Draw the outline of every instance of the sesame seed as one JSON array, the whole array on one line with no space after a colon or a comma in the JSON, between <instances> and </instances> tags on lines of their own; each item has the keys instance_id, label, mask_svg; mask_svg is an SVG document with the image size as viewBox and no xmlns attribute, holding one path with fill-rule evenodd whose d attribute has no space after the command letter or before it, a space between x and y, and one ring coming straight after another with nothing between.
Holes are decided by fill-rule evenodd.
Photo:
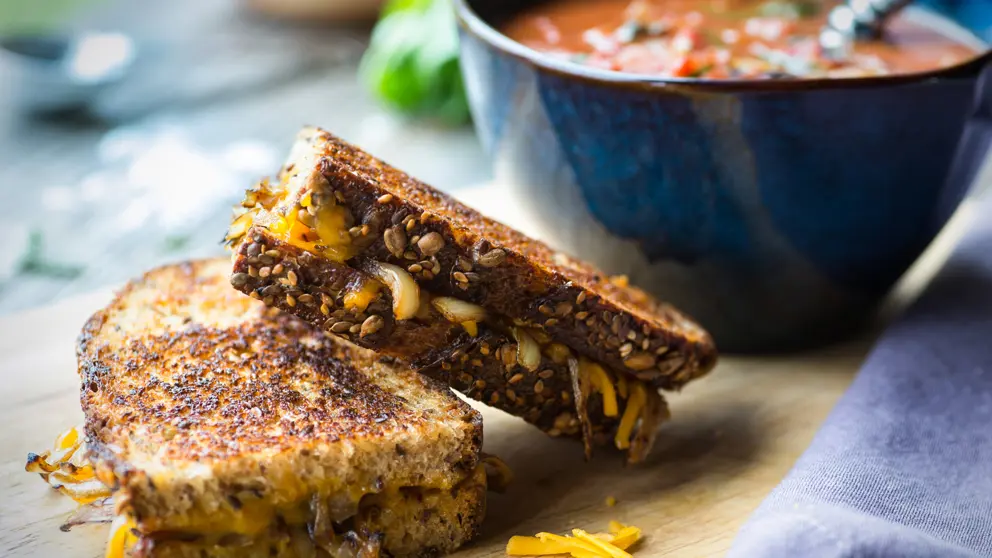
<instances>
[{"instance_id":1,"label":"sesame seed","mask_svg":"<svg viewBox=\"0 0 992 558\"><path fill-rule=\"evenodd\" d=\"M421 265L419 264L411 264L411 265L407 267L407 271L414 274L421 272L423 269Z\"/></svg>"},{"instance_id":2,"label":"sesame seed","mask_svg":"<svg viewBox=\"0 0 992 558\"><path fill-rule=\"evenodd\" d=\"M382 204L385 204L390 202L393 200L393 196L390 194L385 194L379 197L378 197L377 201Z\"/></svg>"},{"instance_id":3,"label":"sesame seed","mask_svg":"<svg viewBox=\"0 0 992 558\"><path fill-rule=\"evenodd\" d=\"M538 375L541 379L549 379L554 375L554 371L550 369L546 369L541 371Z\"/></svg>"},{"instance_id":4,"label":"sesame seed","mask_svg":"<svg viewBox=\"0 0 992 558\"><path fill-rule=\"evenodd\" d=\"M284 266L280 263L275 265L272 269L272 273L275 275L280 275L284 270Z\"/></svg>"},{"instance_id":5,"label":"sesame seed","mask_svg":"<svg viewBox=\"0 0 992 558\"><path fill-rule=\"evenodd\" d=\"M457 281L461 283L465 283L469 282L467 277L464 273L459 271L455 271L452 275L453 278Z\"/></svg>"},{"instance_id":6,"label":"sesame seed","mask_svg":"<svg viewBox=\"0 0 992 558\"><path fill-rule=\"evenodd\" d=\"M478 389L478 390L482 390L486 388L486 383L483 379L479 379L474 382L474 387Z\"/></svg>"},{"instance_id":7,"label":"sesame seed","mask_svg":"<svg viewBox=\"0 0 992 558\"><path fill-rule=\"evenodd\" d=\"M578 320L584 320L588 317L589 313L585 311L580 311L575 314L575 318Z\"/></svg>"},{"instance_id":8,"label":"sesame seed","mask_svg":"<svg viewBox=\"0 0 992 558\"><path fill-rule=\"evenodd\" d=\"M576 304L582 304L586 299L586 292L582 290L576 298Z\"/></svg>"},{"instance_id":9,"label":"sesame seed","mask_svg":"<svg viewBox=\"0 0 992 558\"><path fill-rule=\"evenodd\" d=\"M535 393L543 393L544 389L544 382L541 380L539 380L533 384L533 389Z\"/></svg>"},{"instance_id":10,"label":"sesame seed","mask_svg":"<svg viewBox=\"0 0 992 558\"><path fill-rule=\"evenodd\" d=\"M287 273L287 279L292 286L296 286L298 282L298 278L295 272L291 270Z\"/></svg>"},{"instance_id":11,"label":"sesame seed","mask_svg":"<svg viewBox=\"0 0 992 558\"><path fill-rule=\"evenodd\" d=\"M518 373L514 375L507 381L511 384L515 384L518 383L523 380L524 376L522 373Z\"/></svg>"},{"instance_id":12,"label":"sesame seed","mask_svg":"<svg viewBox=\"0 0 992 558\"><path fill-rule=\"evenodd\" d=\"M286 303L291 307L295 307L297 302L295 298L292 295L288 294L286 296Z\"/></svg>"}]
</instances>

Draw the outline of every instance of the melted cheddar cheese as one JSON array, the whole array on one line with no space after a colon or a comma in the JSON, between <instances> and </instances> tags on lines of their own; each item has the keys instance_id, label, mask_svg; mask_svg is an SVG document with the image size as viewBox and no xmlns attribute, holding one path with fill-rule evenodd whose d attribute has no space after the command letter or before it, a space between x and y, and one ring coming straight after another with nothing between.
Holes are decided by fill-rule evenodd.
<instances>
[{"instance_id":1,"label":"melted cheddar cheese","mask_svg":"<svg viewBox=\"0 0 992 558\"><path fill-rule=\"evenodd\" d=\"M646 388L642 382L632 382L630 389L630 394L627 400L627 404L615 435L615 444L618 449L629 449L631 438L635 426L647 402L647 395Z\"/></svg>"},{"instance_id":2,"label":"melted cheddar cheese","mask_svg":"<svg viewBox=\"0 0 992 558\"><path fill-rule=\"evenodd\" d=\"M573 529L571 535L560 535L543 532L532 537L522 536L511 537L506 548L506 554L513 556L532 556L569 555L575 558L632 558L627 550L641 538L641 530L636 527L623 525L615 521L610 521L608 533L589 533L581 529Z\"/></svg>"},{"instance_id":3,"label":"melted cheddar cheese","mask_svg":"<svg viewBox=\"0 0 992 558\"><path fill-rule=\"evenodd\" d=\"M580 366L585 367L585 371L594 390L602 395L603 401L603 412L606 417L614 417L618 415L618 405L616 393L613 382L609 374L599 364L584 359L580 359Z\"/></svg>"},{"instance_id":4,"label":"melted cheddar cheese","mask_svg":"<svg viewBox=\"0 0 992 558\"><path fill-rule=\"evenodd\" d=\"M277 217L267 228L271 233L287 243L302 249L320 254L335 262L343 262L353 256L353 248L347 226L349 216L346 208L332 204L324 204L318 208L317 213L313 218L314 227L310 228L298 219L296 212L292 211L287 215Z\"/></svg>"},{"instance_id":5,"label":"melted cheddar cheese","mask_svg":"<svg viewBox=\"0 0 992 558\"><path fill-rule=\"evenodd\" d=\"M364 312L372 301L375 300L382 286L380 282L370 279L365 281L357 288L347 290L343 297L343 305L345 309L360 312Z\"/></svg>"}]
</instances>

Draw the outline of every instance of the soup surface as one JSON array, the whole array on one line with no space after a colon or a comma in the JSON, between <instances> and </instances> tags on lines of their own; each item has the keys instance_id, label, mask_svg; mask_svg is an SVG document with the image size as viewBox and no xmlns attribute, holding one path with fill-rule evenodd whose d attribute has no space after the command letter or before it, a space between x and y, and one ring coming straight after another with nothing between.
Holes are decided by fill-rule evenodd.
<instances>
[{"instance_id":1,"label":"soup surface","mask_svg":"<svg viewBox=\"0 0 992 558\"><path fill-rule=\"evenodd\" d=\"M840 2L825 0L556 0L539 5L516 16L501 30L511 38L537 50L596 68L666 77L692 77L718 79L854 77L926 71L957 64L978 55L977 51L901 14L886 23L886 35L880 40L857 41L845 54L831 58L822 51L817 38L831 8Z\"/></svg>"}]
</instances>

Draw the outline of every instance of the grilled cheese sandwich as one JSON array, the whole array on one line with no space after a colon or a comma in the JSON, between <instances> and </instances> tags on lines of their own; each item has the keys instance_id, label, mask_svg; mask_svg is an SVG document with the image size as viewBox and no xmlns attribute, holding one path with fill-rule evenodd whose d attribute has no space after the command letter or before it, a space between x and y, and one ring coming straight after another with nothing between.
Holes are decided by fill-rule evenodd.
<instances>
[{"instance_id":1,"label":"grilled cheese sandwich","mask_svg":"<svg viewBox=\"0 0 992 558\"><path fill-rule=\"evenodd\" d=\"M595 441L613 440L615 446L629 451L631 462L643 459L667 410L657 388L678 388L713 367L717 356L709 336L691 320L620 279L610 279L584 263L552 252L549 248L483 216L324 131L308 128L301 133L276 181L264 181L248 191L226 237L235 252L231 285L248 295L377 352L399 358L476 399L524 418L552 435L578 436L586 442L587 454Z\"/></svg>"},{"instance_id":2,"label":"grilled cheese sandwich","mask_svg":"<svg viewBox=\"0 0 992 558\"><path fill-rule=\"evenodd\" d=\"M108 556L121 556L125 548L136 557L300 556L414 556L455 549L474 534L484 514L487 479L481 453L481 416L439 383L310 327L230 289L226 262L213 260L160 268L129 284L107 308L93 316L84 328L78 347L82 407L86 418L84 433L71 431L58 439L54 450L29 459L28 469L51 476L62 465L66 448L80 448L84 436L88 463L73 466L94 476L112 495L116 517L108 542Z\"/></svg>"}]
</instances>

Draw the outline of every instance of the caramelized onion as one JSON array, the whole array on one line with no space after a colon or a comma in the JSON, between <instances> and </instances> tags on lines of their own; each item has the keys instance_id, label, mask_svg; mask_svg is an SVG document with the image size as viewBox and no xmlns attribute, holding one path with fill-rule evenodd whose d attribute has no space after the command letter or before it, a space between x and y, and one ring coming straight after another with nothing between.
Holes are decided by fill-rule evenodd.
<instances>
[{"instance_id":1,"label":"caramelized onion","mask_svg":"<svg viewBox=\"0 0 992 558\"><path fill-rule=\"evenodd\" d=\"M591 422L588 415L587 398L591 388L590 380L584 368L580 366L578 360L570 357L568 360L568 366L571 378L573 393L573 398L577 415L581 428L586 460L590 459L592 454L592 447L593 443Z\"/></svg>"},{"instance_id":2,"label":"caramelized onion","mask_svg":"<svg viewBox=\"0 0 992 558\"><path fill-rule=\"evenodd\" d=\"M373 274L389 288L392 294L394 315L397 320L405 320L414 317L417 313L420 306L420 288L409 273L398 266L381 262L373 262L370 266L370 272Z\"/></svg>"},{"instance_id":3,"label":"caramelized onion","mask_svg":"<svg viewBox=\"0 0 992 558\"><path fill-rule=\"evenodd\" d=\"M643 461L649 453L654 443L660 425L670 418L670 413L666 402L656 388L647 387L645 404L642 411L637 431L630 444L628 459L629 463L637 463Z\"/></svg>"},{"instance_id":4,"label":"caramelized onion","mask_svg":"<svg viewBox=\"0 0 992 558\"><path fill-rule=\"evenodd\" d=\"M510 329L517 343L517 352L516 356L518 364L530 371L534 371L539 368L541 361L541 354L540 347L534 339L520 327L514 327Z\"/></svg>"},{"instance_id":5,"label":"caramelized onion","mask_svg":"<svg viewBox=\"0 0 992 558\"><path fill-rule=\"evenodd\" d=\"M479 322L484 321L486 317L486 310L480 306L451 297L437 297L431 300L431 304L448 320L454 323L475 322Z\"/></svg>"},{"instance_id":6,"label":"caramelized onion","mask_svg":"<svg viewBox=\"0 0 992 558\"><path fill-rule=\"evenodd\" d=\"M88 505L82 505L77 507L60 527L60 531L67 532L73 527L80 525L95 523L108 523L112 521L114 517L114 507L112 498L103 498L105 499L95 501Z\"/></svg>"}]
</instances>

